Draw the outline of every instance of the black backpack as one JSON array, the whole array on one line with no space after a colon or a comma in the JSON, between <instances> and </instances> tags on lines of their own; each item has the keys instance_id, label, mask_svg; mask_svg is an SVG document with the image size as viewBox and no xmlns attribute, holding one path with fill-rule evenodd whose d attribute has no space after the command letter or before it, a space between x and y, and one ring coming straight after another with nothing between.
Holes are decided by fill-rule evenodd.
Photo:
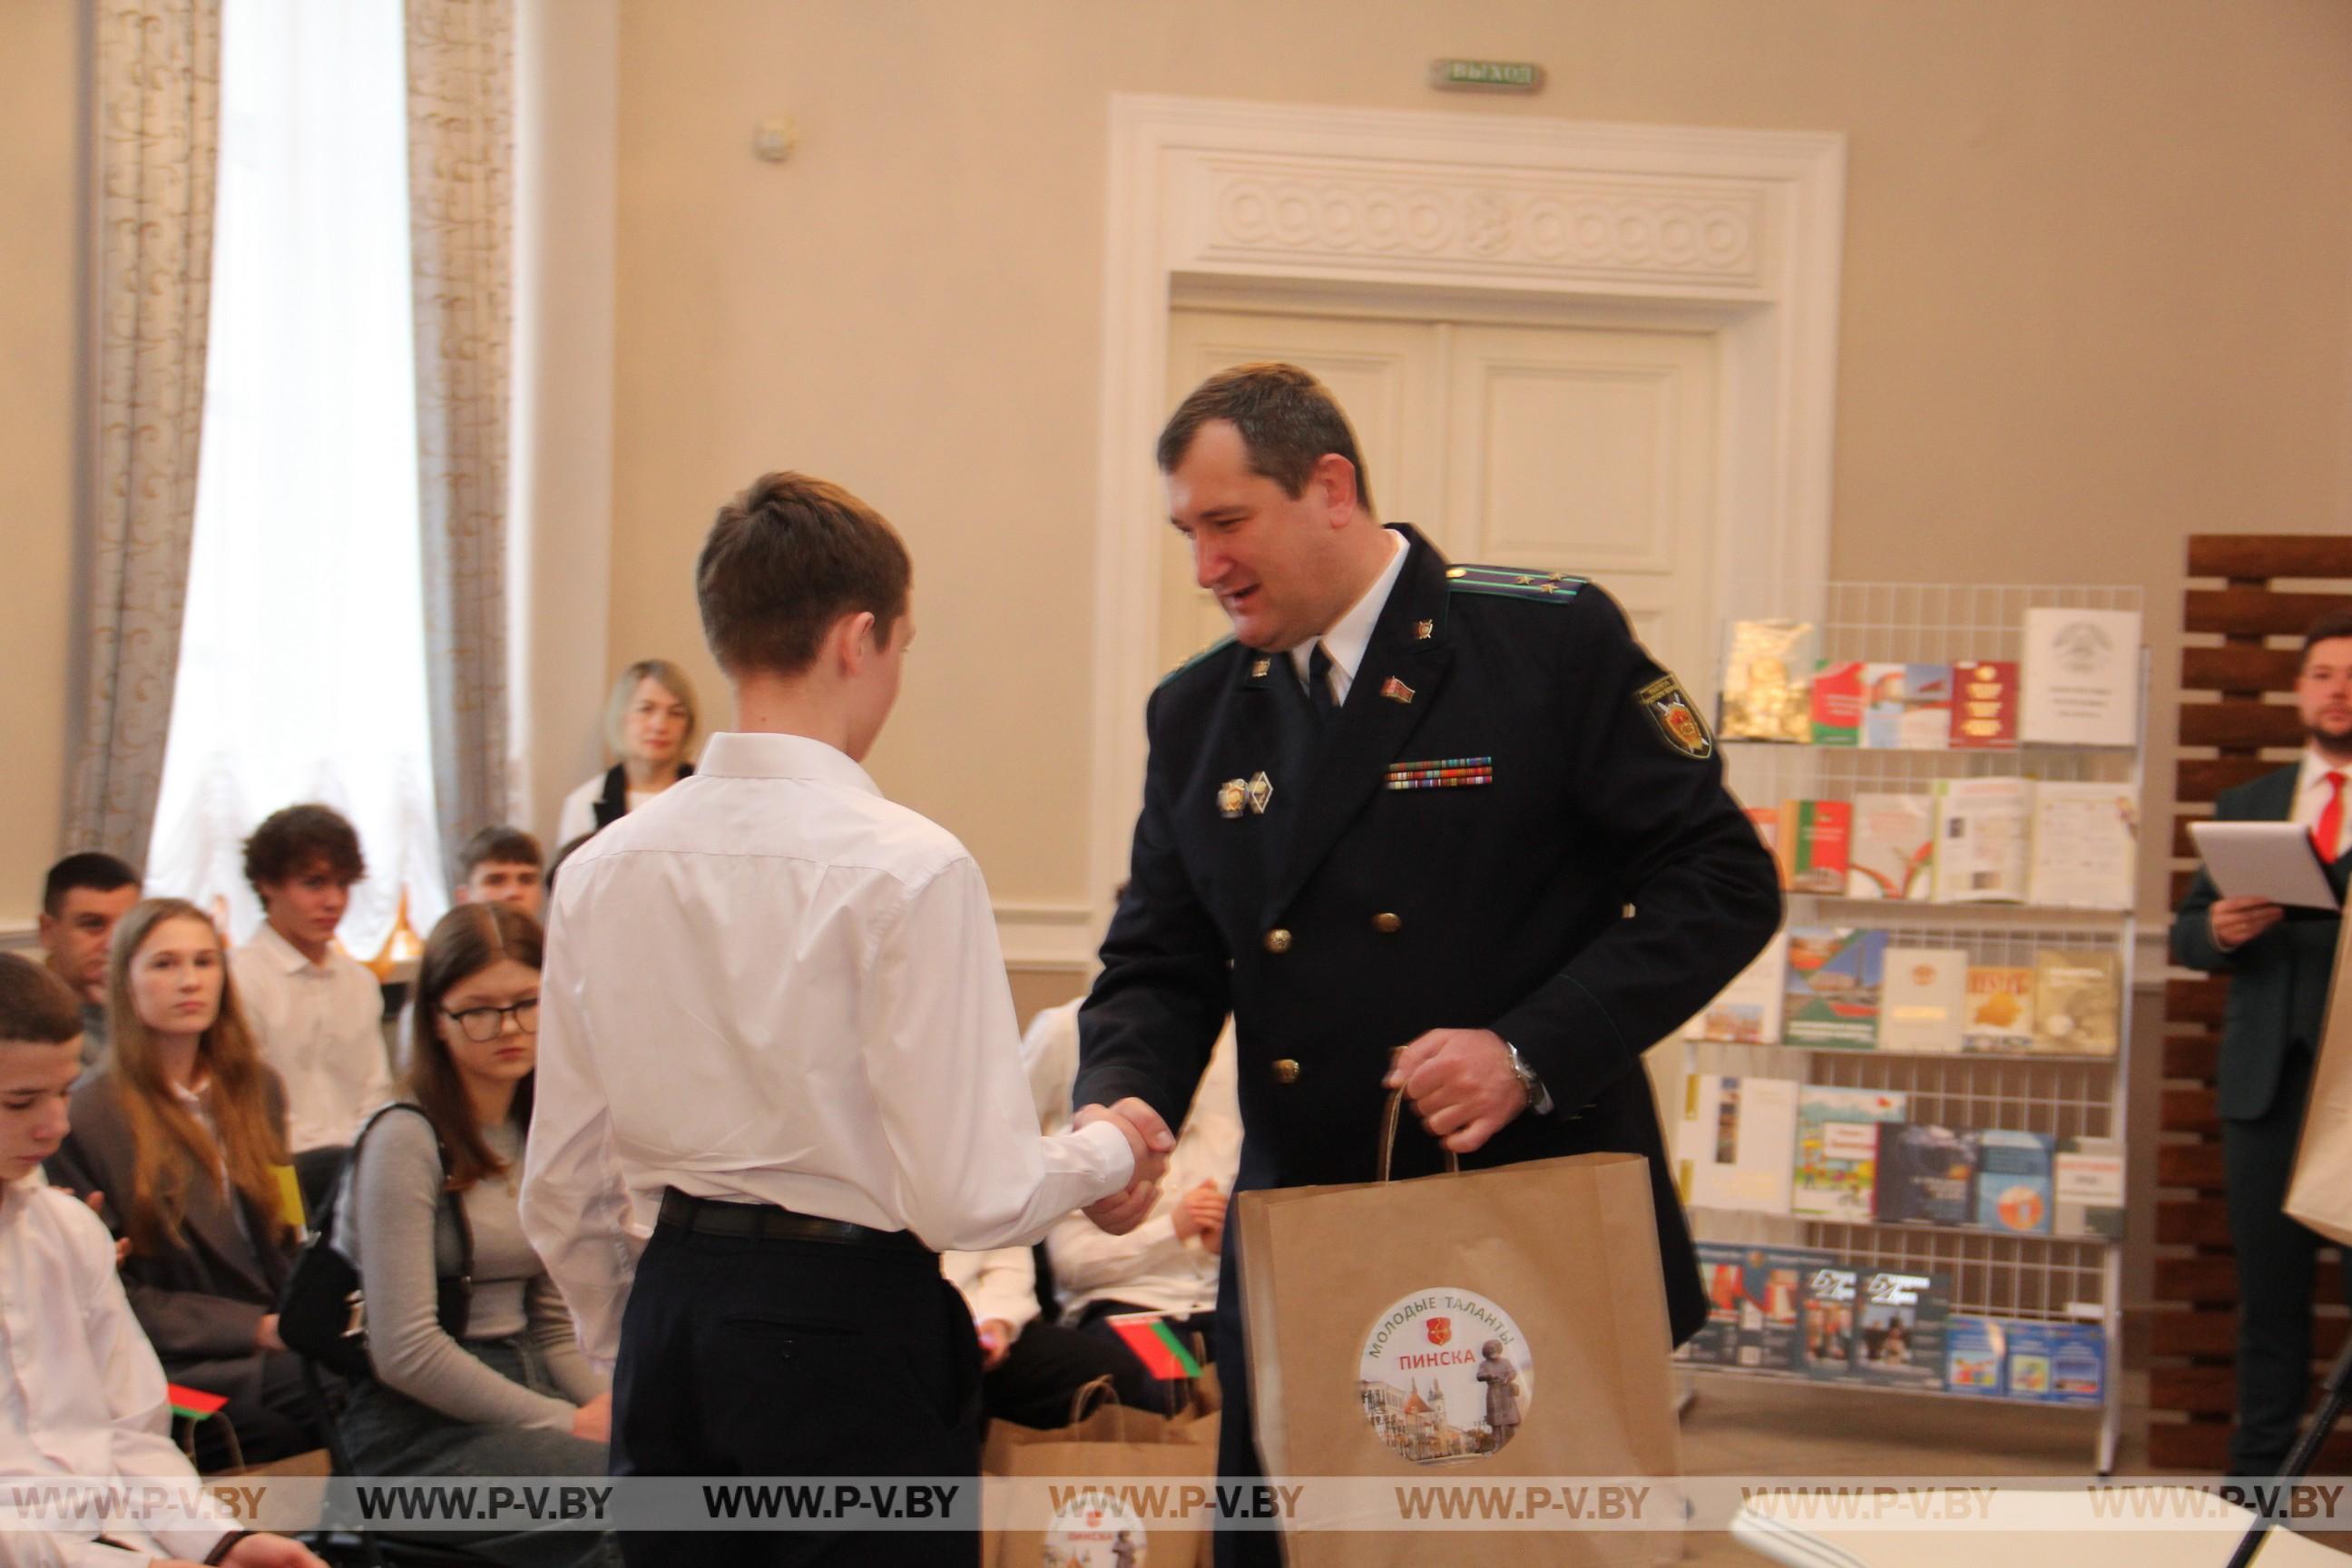
<instances>
[{"instance_id":1,"label":"black backpack","mask_svg":"<svg viewBox=\"0 0 2352 1568\"><path fill-rule=\"evenodd\" d=\"M387 1114L403 1110L426 1116L421 1105L397 1100L381 1108L364 1123L324 1205L314 1235L299 1254L278 1299L278 1335L288 1347L348 1380L373 1380L373 1370L368 1349L363 1291L360 1275L348 1258L331 1244L335 1203L347 1182L355 1184L357 1164L368 1133ZM453 1339L463 1340L469 1318L475 1243L463 1204L445 1185L449 1162L436 1129L445 1182L440 1202L453 1216L460 1244L460 1272L437 1279L437 1321Z\"/></svg>"}]
</instances>

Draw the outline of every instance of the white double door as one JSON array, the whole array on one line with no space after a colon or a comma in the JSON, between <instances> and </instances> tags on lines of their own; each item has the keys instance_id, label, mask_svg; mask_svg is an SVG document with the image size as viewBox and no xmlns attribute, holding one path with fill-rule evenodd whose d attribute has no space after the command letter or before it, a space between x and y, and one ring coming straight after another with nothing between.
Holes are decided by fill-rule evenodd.
<instances>
[{"instance_id":1,"label":"white double door","mask_svg":"<svg viewBox=\"0 0 2352 1568\"><path fill-rule=\"evenodd\" d=\"M1463 322L1430 320L1178 310L1171 314L1169 406L1213 372L1248 361L1287 360L1318 375L1346 407L1363 450L1371 496L1383 521L1415 523L1454 561L1569 572L1596 581L1621 603L1650 652L1699 691L1712 694L1717 640L1711 603L1717 372L1714 339L1703 332ZM1195 584L1189 551L1171 529L1162 568L1160 653L1170 668L1227 632L1223 613Z\"/></svg>"}]
</instances>

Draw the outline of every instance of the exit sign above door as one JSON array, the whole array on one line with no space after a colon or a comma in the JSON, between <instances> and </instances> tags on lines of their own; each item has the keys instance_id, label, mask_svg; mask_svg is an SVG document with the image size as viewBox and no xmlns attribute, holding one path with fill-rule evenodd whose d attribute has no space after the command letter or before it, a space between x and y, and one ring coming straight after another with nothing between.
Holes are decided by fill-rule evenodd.
<instances>
[{"instance_id":1,"label":"exit sign above door","mask_svg":"<svg viewBox=\"0 0 2352 1568\"><path fill-rule=\"evenodd\" d=\"M1430 86L1441 89L1534 93L1541 90L1547 77L1543 67L1536 63L1444 58L1432 61L1429 69Z\"/></svg>"}]
</instances>

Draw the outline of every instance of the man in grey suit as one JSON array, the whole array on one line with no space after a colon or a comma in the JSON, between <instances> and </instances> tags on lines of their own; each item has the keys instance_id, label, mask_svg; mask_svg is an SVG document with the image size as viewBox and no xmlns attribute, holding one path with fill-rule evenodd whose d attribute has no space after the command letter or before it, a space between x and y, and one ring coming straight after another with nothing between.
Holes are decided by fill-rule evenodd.
<instances>
[{"instance_id":1,"label":"man in grey suit","mask_svg":"<svg viewBox=\"0 0 2352 1568\"><path fill-rule=\"evenodd\" d=\"M2231 1472L2245 1477L2274 1477L2291 1448L2312 1387L2311 1300L2321 1238L2283 1212L2341 929L2339 913L2285 910L2264 899L2222 897L2201 868L2172 926L2171 952L2184 966L2231 975L2218 1074L2231 1230L2240 1276L2236 1425L2231 1445ZM2294 695L2308 742L2299 761L2218 796L2215 816L2223 820L2292 820L2306 825L2340 900L2352 873L2352 612L2326 616L2307 632ZM2339 1250L2352 1300L2352 1261Z\"/></svg>"}]
</instances>

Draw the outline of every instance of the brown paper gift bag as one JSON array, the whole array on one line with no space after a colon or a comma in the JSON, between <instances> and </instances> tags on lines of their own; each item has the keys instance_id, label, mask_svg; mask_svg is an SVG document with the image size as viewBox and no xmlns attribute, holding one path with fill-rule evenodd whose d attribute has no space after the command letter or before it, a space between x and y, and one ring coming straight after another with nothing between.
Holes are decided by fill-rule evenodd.
<instances>
[{"instance_id":1,"label":"brown paper gift bag","mask_svg":"<svg viewBox=\"0 0 2352 1568\"><path fill-rule=\"evenodd\" d=\"M1107 1377L1082 1387L1073 1403L1071 1425L1044 1431L997 1420L990 1425L982 1467L984 1477L1065 1479L1081 1486L1087 1479L1129 1479L1174 1489L1187 1482L1208 1483L1215 1473L1217 1415L1192 1407L1171 1418L1118 1405ZM1210 1535L1205 1525L1190 1529L1143 1516L1111 1488L1103 1494L1076 1500L1045 1529L1002 1528L987 1521L982 1562L995 1568L1210 1568ZM1087 1403L1097 1395L1106 1401L1087 1413ZM1121 1532L1127 1536L1124 1553L1117 1549Z\"/></svg>"},{"instance_id":2,"label":"brown paper gift bag","mask_svg":"<svg viewBox=\"0 0 2352 1568\"><path fill-rule=\"evenodd\" d=\"M1370 1478L1400 1486L1562 1479L1679 1475L1678 1434L1673 1414L1670 1333L1646 1160L1634 1154L1586 1154L1405 1181L1248 1192L1240 1202L1239 1257L1256 1441L1269 1478ZM1517 1529L1442 1533L1340 1513L1318 1517L1349 1528L1318 1528L1312 1490L1300 1494L1301 1527L1285 1532L1287 1562L1360 1568L1456 1560L1481 1564L1646 1563L1677 1554L1674 1530ZM1649 1517L1661 1517L1669 1502L1659 1487L1648 1496ZM1398 1104L1392 1099L1384 1142L1392 1140Z\"/></svg>"},{"instance_id":3,"label":"brown paper gift bag","mask_svg":"<svg viewBox=\"0 0 2352 1568\"><path fill-rule=\"evenodd\" d=\"M2287 1215L2341 1246L2352 1247L2352 985L2345 983L2347 963L2352 961L2352 921L2346 922L2336 957L2335 977L2320 1047L2315 1062L2297 1156L2285 1202Z\"/></svg>"}]
</instances>

